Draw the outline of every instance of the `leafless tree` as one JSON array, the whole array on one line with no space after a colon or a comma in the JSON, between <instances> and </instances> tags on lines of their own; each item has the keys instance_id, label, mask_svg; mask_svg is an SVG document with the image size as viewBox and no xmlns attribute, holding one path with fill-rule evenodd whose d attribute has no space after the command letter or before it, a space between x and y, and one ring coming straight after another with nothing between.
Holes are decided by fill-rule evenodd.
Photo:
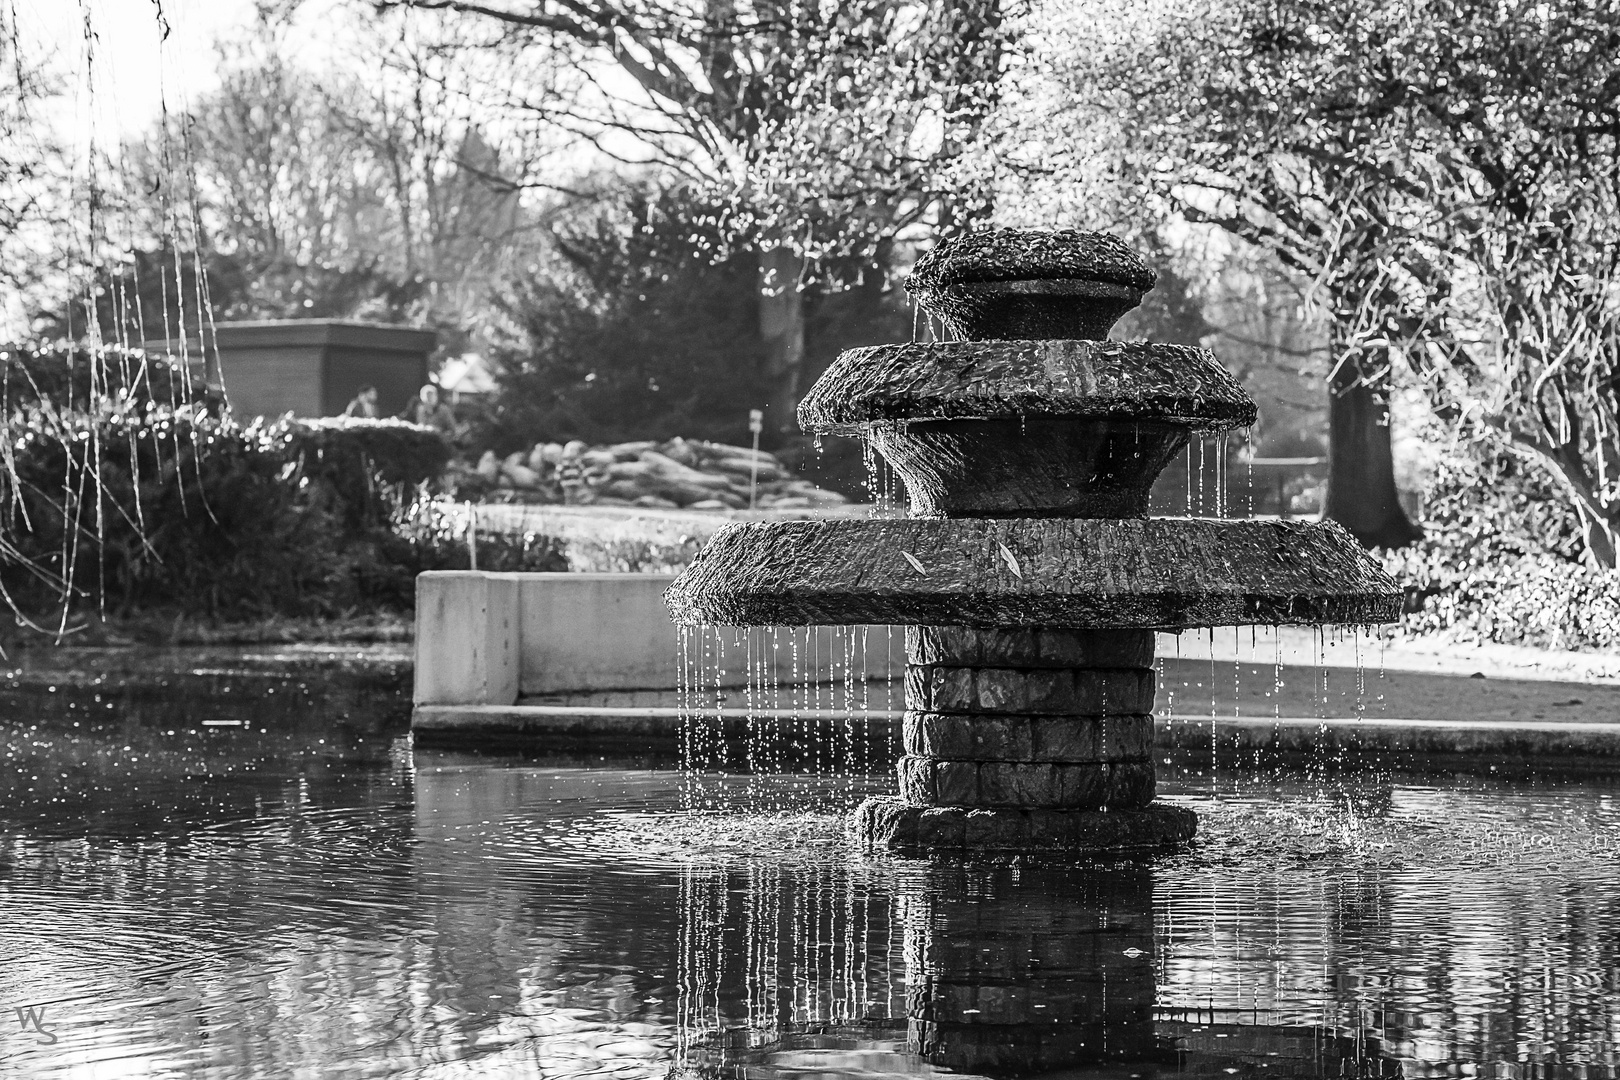
<instances>
[{"instance_id":1,"label":"leafless tree","mask_svg":"<svg viewBox=\"0 0 1620 1080\"><path fill-rule=\"evenodd\" d=\"M223 313L240 316L292 315L324 303L350 306L332 313L363 317L385 314L366 305L405 304L408 316L474 332L487 317L489 291L521 254L525 232L535 224L522 206L521 174L533 149L486 135L461 71L429 27L407 35L357 34L347 44L364 79L341 65L315 72L299 65L279 23L264 18L247 42L221 54L221 86L126 150L128 165L119 197L143 220L148 243L170 243L172 207L177 202L193 210L198 243L214 258L215 276L241 279L214 282ZM379 297L353 285L362 277L383 283L387 296ZM323 278L349 291L321 300L319 283Z\"/></svg>"}]
</instances>

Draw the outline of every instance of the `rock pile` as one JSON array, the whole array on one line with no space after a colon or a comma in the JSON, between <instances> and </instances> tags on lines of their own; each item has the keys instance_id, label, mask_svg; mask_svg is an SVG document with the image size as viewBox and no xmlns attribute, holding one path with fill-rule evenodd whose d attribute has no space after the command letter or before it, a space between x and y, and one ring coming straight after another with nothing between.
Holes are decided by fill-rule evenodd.
<instances>
[{"instance_id":1,"label":"rock pile","mask_svg":"<svg viewBox=\"0 0 1620 1080\"><path fill-rule=\"evenodd\" d=\"M765 452L713 442L677 438L663 442L641 441L588 448L580 456L586 484L578 501L589 504L694 509L747 509L751 472L755 479L756 508L798 509L837 506L848 502L845 497L792 474L775 456ZM501 459L487 451L473 470L497 498L556 503L565 501L557 472L565 452L561 443L543 443Z\"/></svg>"}]
</instances>

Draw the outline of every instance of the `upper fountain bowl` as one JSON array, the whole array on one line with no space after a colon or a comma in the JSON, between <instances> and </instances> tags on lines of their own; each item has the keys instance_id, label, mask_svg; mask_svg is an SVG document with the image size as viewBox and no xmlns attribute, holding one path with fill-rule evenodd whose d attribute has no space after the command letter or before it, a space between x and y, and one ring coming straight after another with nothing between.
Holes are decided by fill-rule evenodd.
<instances>
[{"instance_id":1,"label":"upper fountain bowl","mask_svg":"<svg viewBox=\"0 0 1620 1080\"><path fill-rule=\"evenodd\" d=\"M943 242L918 260L905 286L926 311L942 320L955 336L969 340L1104 339L1121 316L1139 304L1144 293L1154 286L1157 275L1140 256L1120 240L1108 234L1073 230L1042 231L1006 229L969 233Z\"/></svg>"},{"instance_id":2,"label":"upper fountain bowl","mask_svg":"<svg viewBox=\"0 0 1620 1080\"><path fill-rule=\"evenodd\" d=\"M914 343L865 347L844 352L800 403L798 417L804 431L864 435L904 479L914 517L1141 517L1147 514L1153 481L1194 432L1217 433L1254 423L1257 409L1236 379L1206 350L1181 345L1089 340Z\"/></svg>"},{"instance_id":3,"label":"upper fountain bowl","mask_svg":"<svg viewBox=\"0 0 1620 1080\"><path fill-rule=\"evenodd\" d=\"M862 433L904 479L914 517L1129 518L1147 515L1153 481L1194 432L1219 432L1254 423L1257 408L1238 382L1208 351L1183 345L1107 341L1108 328L1156 282L1152 269L1118 239L1101 233L1005 231L972 233L945 242L919 260L906 286L924 306L970 340L873 346L844 352L799 404L798 416L804 431Z\"/></svg>"}]
</instances>

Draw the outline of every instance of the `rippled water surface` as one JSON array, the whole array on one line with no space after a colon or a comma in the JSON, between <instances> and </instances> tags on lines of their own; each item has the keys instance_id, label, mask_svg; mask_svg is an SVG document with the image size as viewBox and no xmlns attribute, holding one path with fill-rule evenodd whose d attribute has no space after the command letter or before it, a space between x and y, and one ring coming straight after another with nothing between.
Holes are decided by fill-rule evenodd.
<instances>
[{"instance_id":1,"label":"rippled water surface","mask_svg":"<svg viewBox=\"0 0 1620 1080\"><path fill-rule=\"evenodd\" d=\"M148 714L139 721L7 718L0 795L0 1071L41 1076L771 1076L1056 1072L1104 1076L1615 1076L1620 1027L1620 784L1593 777L1525 780L1311 771L1168 775L1163 792L1203 814L1203 838L1193 852L1133 866L953 865L861 858L842 839L841 808L886 778L731 782L732 804L778 807L772 813L681 813L681 775L667 763L606 758L506 759L413 752L395 726L329 718L170 729Z\"/></svg>"}]
</instances>

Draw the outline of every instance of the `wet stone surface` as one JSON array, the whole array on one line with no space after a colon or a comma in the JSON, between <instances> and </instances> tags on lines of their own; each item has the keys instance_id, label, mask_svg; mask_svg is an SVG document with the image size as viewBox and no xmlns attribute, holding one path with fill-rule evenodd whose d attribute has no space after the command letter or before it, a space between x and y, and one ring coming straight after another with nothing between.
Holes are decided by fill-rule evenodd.
<instances>
[{"instance_id":1,"label":"wet stone surface","mask_svg":"<svg viewBox=\"0 0 1620 1080\"><path fill-rule=\"evenodd\" d=\"M1077 230L996 229L971 232L948 239L918 259L906 285L909 292L951 284L1037 279L1086 281L1118 284L1141 292L1153 288L1158 276L1141 255L1117 237L1107 233Z\"/></svg>"},{"instance_id":2,"label":"wet stone surface","mask_svg":"<svg viewBox=\"0 0 1620 1080\"><path fill-rule=\"evenodd\" d=\"M1187 519L974 519L952 518L739 523L722 528L665 595L675 621L739 626L872 624L1135 629L1287 623L1370 623L1391 621L1398 615L1402 595L1391 578L1342 528L1331 522Z\"/></svg>"},{"instance_id":3,"label":"wet stone surface","mask_svg":"<svg viewBox=\"0 0 1620 1080\"><path fill-rule=\"evenodd\" d=\"M1133 809L1071 810L1030 808L988 809L913 805L895 797L875 797L864 802L856 812L855 831L860 842L869 850L899 853L939 852L1057 852L1074 854L1175 848L1191 840L1197 831L1197 817L1184 807L1160 804Z\"/></svg>"},{"instance_id":4,"label":"wet stone surface","mask_svg":"<svg viewBox=\"0 0 1620 1080\"><path fill-rule=\"evenodd\" d=\"M1152 760L1154 679L1152 634L1144 631L1075 631L1041 628L1016 631L981 631L965 628L921 627L909 631L903 740L907 754L897 764L900 801L914 806L1083 810L1144 807L1154 799L1155 777ZM990 826L1028 837L1031 827L1020 819ZM1060 661L1084 665L1125 662L1138 667L1054 666ZM977 666L987 658L1005 666ZM917 663L922 656L938 662Z\"/></svg>"},{"instance_id":5,"label":"wet stone surface","mask_svg":"<svg viewBox=\"0 0 1620 1080\"><path fill-rule=\"evenodd\" d=\"M1137 715L1152 712L1156 684L1152 670L973 668L911 665L907 666L905 703L908 709L933 713L1083 716Z\"/></svg>"},{"instance_id":6,"label":"wet stone surface","mask_svg":"<svg viewBox=\"0 0 1620 1080\"><path fill-rule=\"evenodd\" d=\"M1147 516L1152 486L1159 473L1189 442L1188 430L1183 426L1137 421L1038 418L1013 420L947 420L874 427L871 443L903 480L913 517L1041 517L1133 518Z\"/></svg>"},{"instance_id":7,"label":"wet stone surface","mask_svg":"<svg viewBox=\"0 0 1620 1080\"><path fill-rule=\"evenodd\" d=\"M944 759L1020 762L1081 763L1123 760L1147 760L1152 750L1154 718L1149 714L1121 716L1011 716L963 714L952 715L913 711L905 714L902 734L903 746L908 754Z\"/></svg>"},{"instance_id":8,"label":"wet stone surface","mask_svg":"<svg viewBox=\"0 0 1620 1080\"><path fill-rule=\"evenodd\" d=\"M1343 529L1331 524L1146 518L1153 479L1196 432L1222 432L1254 423L1256 404L1212 354L1194 347L1106 341L1111 326L1157 279L1142 257L1112 235L1075 231L991 230L946 240L918 261L906 288L962 341L887 345L845 351L798 406L805 431L860 434L906 482L910 519L768 524L722 529L665 596L677 622L735 625L897 624L923 627L908 632L903 758L898 762L899 798L867 801L853 826L867 846L888 850L1102 850L1184 843L1196 828L1189 812L1148 806L1154 798L1152 630L1242 624L1383 622L1397 618L1401 596L1394 582ZM1032 1020L1000 1000L988 1007L953 1011L997 1015L1013 1026ZM1071 1025L1105 1019L1070 1009Z\"/></svg>"},{"instance_id":9,"label":"wet stone surface","mask_svg":"<svg viewBox=\"0 0 1620 1080\"><path fill-rule=\"evenodd\" d=\"M1151 802L1155 788L1154 769L1150 762L1125 762L1066 764L935 759L907 755L897 763L900 797L908 803L926 806L991 807L1040 807L1066 809L1094 809L1104 807L1141 807Z\"/></svg>"},{"instance_id":10,"label":"wet stone surface","mask_svg":"<svg viewBox=\"0 0 1620 1080\"><path fill-rule=\"evenodd\" d=\"M970 233L948 239L919 259L906 286L925 310L944 321L955 336L973 340L998 339L1105 338L1116 320L1138 304L1157 276L1137 252L1112 235L1094 232L1003 229Z\"/></svg>"},{"instance_id":11,"label":"wet stone surface","mask_svg":"<svg viewBox=\"0 0 1620 1080\"><path fill-rule=\"evenodd\" d=\"M1123 424L1173 424L1185 430L1215 432L1248 426L1258 417L1255 405L1229 371L1205 348L1144 342L1072 340L1028 341L1000 340L979 342L901 343L862 347L844 352L798 405L800 426L811 432L865 434L874 426L948 420L1032 420L1042 418L1110 420Z\"/></svg>"},{"instance_id":12,"label":"wet stone surface","mask_svg":"<svg viewBox=\"0 0 1620 1080\"><path fill-rule=\"evenodd\" d=\"M906 628L907 657L914 664L976 667L1063 668L1151 668L1154 657L1154 634L1150 631L1115 629L1091 631L1078 631L1048 628L1013 628L981 629L953 626L915 626Z\"/></svg>"}]
</instances>

